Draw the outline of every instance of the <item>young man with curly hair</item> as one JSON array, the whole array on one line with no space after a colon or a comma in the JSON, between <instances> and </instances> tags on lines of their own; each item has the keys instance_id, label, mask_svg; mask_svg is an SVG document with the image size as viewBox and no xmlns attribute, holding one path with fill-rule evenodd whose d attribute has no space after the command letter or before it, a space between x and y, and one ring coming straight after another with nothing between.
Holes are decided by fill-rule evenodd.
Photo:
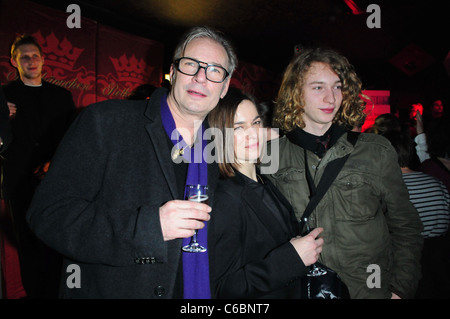
<instances>
[{"instance_id":1,"label":"young man with curly hair","mask_svg":"<svg viewBox=\"0 0 450 319\"><path fill-rule=\"evenodd\" d=\"M348 287L352 298L413 298L420 275L420 256L422 245L421 231L422 225L416 211L408 199L408 192L403 182L395 150L385 138L374 134L349 132L365 120L365 103L361 96L361 82L348 60L333 50L319 49L305 49L291 61L284 73L274 112L274 127L278 127L285 135L279 139L279 170L269 177L293 205L297 218L301 219L311 195L322 178L328 178L328 174L323 171L335 160L350 154L341 170L307 221L311 228L323 227L324 246L319 261L337 272Z\"/></svg>"}]
</instances>

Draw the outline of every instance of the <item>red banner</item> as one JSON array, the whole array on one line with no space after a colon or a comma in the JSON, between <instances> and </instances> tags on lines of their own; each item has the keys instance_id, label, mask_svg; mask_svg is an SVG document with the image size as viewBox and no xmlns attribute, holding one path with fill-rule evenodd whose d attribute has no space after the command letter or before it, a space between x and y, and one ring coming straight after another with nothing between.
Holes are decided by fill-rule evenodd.
<instances>
[{"instance_id":1,"label":"red banner","mask_svg":"<svg viewBox=\"0 0 450 319\"><path fill-rule=\"evenodd\" d=\"M75 104L79 106L85 106L96 101L95 94L95 75L96 25L92 20L81 18L81 29L71 29L67 27L66 22L68 14L26 1L15 1L7 0L2 2L0 18L0 82L4 84L15 79L18 75L15 68L10 64L10 52L11 44L17 36L27 33L33 35L42 47L44 58L43 79L66 88L72 92Z\"/></svg>"},{"instance_id":2,"label":"red banner","mask_svg":"<svg viewBox=\"0 0 450 319\"><path fill-rule=\"evenodd\" d=\"M127 98L138 85L147 84L159 87L163 77L163 45L153 40L122 32L116 29L99 24L95 21L83 17L83 7L80 5L80 28L69 28L72 13L57 10L25 0L3 0L0 5L0 83L4 84L17 78L17 73L10 63L10 46L17 36L26 33L34 35L42 47L45 60L43 71L43 79L66 88L72 92L75 104L81 108L95 102L113 98L118 99ZM249 92L262 101L273 100L279 87L279 80L277 75L259 66L241 61L232 78L232 85Z\"/></svg>"},{"instance_id":3,"label":"red banner","mask_svg":"<svg viewBox=\"0 0 450 319\"><path fill-rule=\"evenodd\" d=\"M0 83L4 84L17 78L17 73L10 63L10 52L11 44L17 36L26 33L34 36L42 47L45 60L43 68L43 79L66 88L72 92L75 104L79 107L84 107L98 101L114 98L127 98L136 86L143 84L151 84L159 87L162 80L163 50L162 44L151 40L121 32L98 24L94 21L82 17L82 7L80 19L80 28L69 28L67 24L68 19L71 14L24 0L5 0L1 2L0 15Z\"/></svg>"},{"instance_id":4,"label":"red banner","mask_svg":"<svg viewBox=\"0 0 450 319\"><path fill-rule=\"evenodd\" d=\"M130 95L135 88L142 84L150 84L159 87L162 80L163 52L163 46L158 42L121 32L115 29L99 25L98 32L98 47L99 47L97 59L97 100L116 98L125 98Z\"/></svg>"},{"instance_id":5,"label":"red banner","mask_svg":"<svg viewBox=\"0 0 450 319\"><path fill-rule=\"evenodd\" d=\"M261 101L267 102L273 100L276 96L280 83L279 76L276 75L259 66L241 61L239 61L238 67L233 74L233 77L230 84L251 94Z\"/></svg>"}]
</instances>

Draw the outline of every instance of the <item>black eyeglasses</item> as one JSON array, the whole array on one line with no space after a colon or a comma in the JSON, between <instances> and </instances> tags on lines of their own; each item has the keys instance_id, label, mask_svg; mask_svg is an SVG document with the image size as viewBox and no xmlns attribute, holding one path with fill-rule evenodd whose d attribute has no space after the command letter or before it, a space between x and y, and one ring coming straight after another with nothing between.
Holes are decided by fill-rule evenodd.
<instances>
[{"instance_id":1,"label":"black eyeglasses","mask_svg":"<svg viewBox=\"0 0 450 319\"><path fill-rule=\"evenodd\" d=\"M215 83L221 83L228 77L229 73L226 69L218 65L210 64L190 58L184 57L174 60L174 64L178 71L186 75L195 76L202 67L205 71L207 81L208 80ZM205 64L205 66L201 66L200 64Z\"/></svg>"}]
</instances>

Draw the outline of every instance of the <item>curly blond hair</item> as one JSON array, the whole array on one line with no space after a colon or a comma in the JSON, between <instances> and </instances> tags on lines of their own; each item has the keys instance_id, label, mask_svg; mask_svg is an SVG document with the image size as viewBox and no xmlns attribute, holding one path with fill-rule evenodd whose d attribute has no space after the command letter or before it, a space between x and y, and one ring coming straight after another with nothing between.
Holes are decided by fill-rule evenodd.
<instances>
[{"instance_id":1,"label":"curly blond hair","mask_svg":"<svg viewBox=\"0 0 450 319\"><path fill-rule=\"evenodd\" d=\"M331 68L338 76L342 83L342 93L343 97L342 104L333 121L335 123L345 126L349 128L361 125L367 115L364 112L366 103L361 97L369 98L361 94L361 88L362 84L353 67L346 58L335 51L328 49L317 48L315 49L304 49L300 54L295 56L287 67L283 75L282 81L275 104L275 108L273 118L273 126L277 127L286 132L291 131L297 127L304 128L303 114L305 105L303 95L304 78L314 62L320 62L328 64Z\"/></svg>"}]
</instances>

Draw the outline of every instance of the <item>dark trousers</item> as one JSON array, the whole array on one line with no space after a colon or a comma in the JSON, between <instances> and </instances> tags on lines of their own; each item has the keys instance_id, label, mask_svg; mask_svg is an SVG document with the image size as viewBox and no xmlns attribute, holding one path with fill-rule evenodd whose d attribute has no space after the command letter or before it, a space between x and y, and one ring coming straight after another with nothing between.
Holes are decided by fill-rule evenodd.
<instances>
[{"instance_id":1,"label":"dark trousers","mask_svg":"<svg viewBox=\"0 0 450 319\"><path fill-rule=\"evenodd\" d=\"M20 194L14 196L6 201L7 205L7 209L12 220L14 235L16 240L21 270L22 282L28 298L57 298L58 296L62 263L62 259L60 255L46 245L32 233L25 219L26 213L31 201L34 190L36 185L29 185L30 187L21 188Z\"/></svg>"},{"instance_id":2,"label":"dark trousers","mask_svg":"<svg viewBox=\"0 0 450 319\"><path fill-rule=\"evenodd\" d=\"M420 279L416 295L416 298L423 299L450 299L450 236L448 235L432 238L425 238L421 259L422 273L422 278Z\"/></svg>"}]
</instances>

